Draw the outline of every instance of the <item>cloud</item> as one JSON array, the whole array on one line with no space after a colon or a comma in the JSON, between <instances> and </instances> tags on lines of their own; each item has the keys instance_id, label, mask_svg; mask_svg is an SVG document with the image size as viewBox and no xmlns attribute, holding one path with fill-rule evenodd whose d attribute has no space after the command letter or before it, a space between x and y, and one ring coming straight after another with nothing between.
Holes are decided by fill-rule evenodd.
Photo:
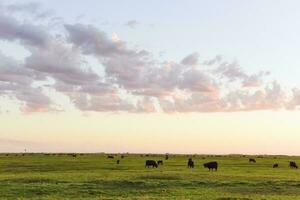
<instances>
[{"instance_id":1,"label":"cloud","mask_svg":"<svg viewBox=\"0 0 300 200\"><path fill-rule=\"evenodd\" d=\"M220 55L216 55L215 58L206 60L203 62L203 65L208 65L209 66L220 63L222 60L222 56Z\"/></svg>"},{"instance_id":2,"label":"cloud","mask_svg":"<svg viewBox=\"0 0 300 200\"><path fill-rule=\"evenodd\" d=\"M95 27L91 25L76 24L74 25L66 24L65 27L69 34L69 38L68 36L69 41L80 47L84 54L94 54L102 56L126 55L130 55L135 53L134 52L126 49L124 43L120 41L121 42L114 42L110 39L109 39L105 33L99 30Z\"/></svg>"},{"instance_id":3,"label":"cloud","mask_svg":"<svg viewBox=\"0 0 300 200\"><path fill-rule=\"evenodd\" d=\"M99 76L89 68L82 68L82 63L80 53L75 49L73 49L55 41L54 41L49 45L48 45L46 49L35 49L31 50L31 55L26 58L26 62L25 67L39 72L68 84L78 85L82 84L91 83L98 80Z\"/></svg>"},{"instance_id":4,"label":"cloud","mask_svg":"<svg viewBox=\"0 0 300 200\"><path fill-rule=\"evenodd\" d=\"M300 90L299 88L296 88L292 89L292 99L287 106L288 109L294 109L299 108L300 104Z\"/></svg>"},{"instance_id":5,"label":"cloud","mask_svg":"<svg viewBox=\"0 0 300 200\"><path fill-rule=\"evenodd\" d=\"M48 110L51 104L50 98L44 94L41 88L33 88L32 86L33 82L41 77L31 70L26 68L13 59L9 57L5 56L0 52L0 95L6 95L15 97L18 101L24 102L24 105L20 107L24 111L37 111Z\"/></svg>"},{"instance_id":6,"label":"cloud","mask_svg":"<svg viewBox=\"0 0 300 200\"><path fill-rule=\"evenodd\" d=\"M217 84L215 84L213 79L203 72L204 71L194 69L190 69L186 71L182 74L182 76L183 78L179 85L180 88L183 89L188 89L192 91L205 92L213 92L217 90L218 90L218 88Z\"/></svg>"},{"instance_id":7,"label":"cloud","mask_svg":"<svg viewBox=\"0 0 300 200\"><path fill-rule=\"evenodd\" d=\"M77 24L73 25L64 25L69 34L68 39L75 47L80 49L85 55L91 55L96 57L105 67L106 77L122 87L125 87L126 89L139 87L144 80L142 74L149 70L148 66L152 64L150 60L150 55L147 51L143 50L136 50L127 48L126 42L120 41L116 42L110 39L105 33L90 25Z\"/></svg>"},{"instance_id":8,"label":"cloud","mask_svg":"<svg viewBox=\"0 0 300 200\"><path fill-rule=\"evenodd\" d=\"M32 15L36 18L44 18L49 17L53 15L53 11L49 10L46 10L42 9L42 5L38 2L30 2L28 3L21 3L15 4L17 3L11 4L9 4L5 6L5 11L9 13L24 13Z\"/></svg>"},{"instance_id":9,"label":"cloud","mask_svg":"<svg viewBox=\"0 0 300 200\"><path fill-rule=\"evenodd\" d=\"M152 98L146 96L146 97L143 98L137 102L137 105L136 112L146 113L144 112L149 113L156 112L156 110L153 99L150 99Z\"/></svg>"},{"instance_id":10,"label":"cloud","mask_svg":"<svg viewBox=\"0 0 300 200\"><path fill-rule=\"evenodd\" d=\"M35 2L30 2L30 3L14 4L10 4L6 6L8 11L13 12L24 12L35 13L40 11L40 9L41 5L39 3Z\"/></svg>"},{"instance_id":11,"label":"cloud","mask_svg":"<svg viewBox=\"0 0 300 200\"><path fill-rule=\"evenodd\" d=\"M191 54L185 57L181 62L181 64L186 65L192 65L190 66L197 65L198 63L199 55L198 53L195 53Z\"/></svg>"},{"instance_id":12,"label":"cloud","mask_svg":"<svg viewBox=\"0 0 300 200\"><path fill-rule=\"evenodd\" d=\"M115 33L113 33L112 36L112 41L116 43L117 42L121 41L117 34Z\"/></svg>"},{"instance_id":13,"label":"cloud","mask_svg":"<svg viewBox=\"0 0 300 200\"><path fill-rule=\"evenodd\" d=\"M273 110L286 108L290 101L285 91L284 91L279 83L275 81L273 81L273 82L261 89L251 92L247 90L245 91L241 90L237 90L227 95L226 99L226 103L227 101L229 105L228 111L238 111L243 110L247 111L254 110Z\"/></svg>"},{"instance_id":14,"label":"cloud","mask_svg":"<svg viewBox=\"0 0 300 200\"><path fill-rule=\"evenodd\" d=\"M218 93L212 93L194 92L189 96L185 98L179 98L175 96L171 99L173 100L163 98L159 100L161 106L163 110L164 111L168 113L181 112L185 113L188 112L221 112L225 111L226 106L224 102L219 97Z\"/></svg>"},{"instance_id":15,"label":"cloud","mask_svg":"<svg viewBox=\"0 0 300 200\"><path fill-rule=\"evenodd\" d=\"M49 36L46 30L41 26L34 25L30 24L21 23L19 22L14 18L1 14L0 15L0 39L4 40L13 41L19 41L24 44L26 45L37 46L45 46L48 40Z\"/></svg>"},{"instance_id":16,"label":"cloud","mask_svg":"<svg viewBox=\"0 0 300 200\"><path fill-rule=\"evenodd\" d=\"M69 97L77 108L86 111L106 111L129 110L133 109L124 101L117 96L117 88L111 84L106 83L92 68L84 64L84 60L78 49L70 47L65 44L59 43L56 41L52 41L51 45L48 46L47 49L39 50L33 50L31 55L26 60L25 67L36 71L54 80L54 84L51 87L57 91L60 92Z\"/></svg>"},{"instance_id":17,"label":"cloud","mask_svg":"<svg viewBox=\"0 0 300 200\"><path fill-rule=\"evenodd\" d=\"M262 85L263 83L263 81L265 77L266 76L270 75L270 72L266 72L262 71L256 74L248 75L247 74L243 81L243 87L258 87Z\"/></svg>"},{"instance_id":18,"label":"cloud","mask_svg":"<svg viewBox=\"0 0 300 200\"><path fill-rule=\"evenodd\" d=\"M268 81L269 72L260 71L252 74L245 71L236 61L230 62L218 55L212 59L201 60L196 52L185 56L180 62L168 61L161 61L155 58L152 53L144 49L133 48L114 34L111 38L103 31L93 25L80 23L74 24L60 24L64 29L58 33L47 26L37 23L21 22L12 15L3 12L0 16L0 41L17 42L27 50L30 54L24 61L20 62L8 57L4 53L0 53L0 96L9 96L19 102L20 109L24 112L41 112L64 109L56 103L60 98L55 95L61 95L69 100L74 107L82 111L107 112L128 112L147 113L161 111L169 113L178 112L227 112L261 110L292 109L298 109L300 102L300 94L299 89L288 90L283 88L277 81ZM30 11L39 13L40 8L38 4L26 5L18 5L7 8L11 13ZM93 66L90 64L89 57L96 60ZM63 23L62 19L59 23Z\"/></svg>"},{"instance_id":19,"label":"cloud","mask_svg":"<svg viewBox=\"0 0 300 200\"><path fill-rule=\"evenodd\" d=\"M246 73L242 70L237 62L233 62L229 63L228 62L224 62L219 65L219 66L216 70L216 72L220 73L221 76L229 79L229 81L234 81L238 79L243 79L247 78L247 77Z\"/></svg>"},{"instance_id":20,"label":"cloud","mask_svg":"<svg viewBox=\"0 0 300 200\"><path fill-rule=\"evenodd\" d=\"M90 96L86 94L82 93L78 93L73 95L73 100L76 106L81 110L86 111L108 112L113 112L126 111L133 112L136 108L131 104L121 99L118 95L114 94L105 95L97 96Z\"/></svg>"},{"instance_id":21,"label":"cloud","mask_svg":"<svg viewBox=\"0 0 300 200\"><path fill-rule=\"evenodd\" d=\"M125 25L133 29L137 27L139 24L139 22L135 20L131 20L127 22L126 23Z\"/></svg>"}]
</instances>

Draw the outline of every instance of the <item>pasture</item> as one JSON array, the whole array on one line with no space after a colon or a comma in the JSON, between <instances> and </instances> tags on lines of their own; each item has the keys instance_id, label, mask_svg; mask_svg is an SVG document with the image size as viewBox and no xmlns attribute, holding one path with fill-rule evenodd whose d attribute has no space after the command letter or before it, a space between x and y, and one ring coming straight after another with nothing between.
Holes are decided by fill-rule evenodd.
<instances>
[{"instance_id":1,"label":"pasture","mask_svg":"<svg viewBox=\"0 0 300 200\"><path fill-rule=\"evenodd\" d=\"M126 155L123 160L120 155L115 155L113 159L108 159L106 154L77 154L76 156L61 154L26 154L22 157L22 154L0 154L0 199L126 199L214 199L218 200L251 199L300 199L300 169L291 169L287 166L289 161L295 161L300 165L300 157L273 156L261 157L250 156L256 159L256 163L249 163L249 156L209 156L199 155L192 157L196 167L191 169L187 168L188 155L170 155L168 160L165 160L164 155L153 155L148 157L139 155ZM210 172L202 166L204 162L216 161L220 164L217 172ZM145 168L145 163L147 159L163 160L164 164L156 168ZM280 168L272 169L273 163L278 163ZM120 159L120 164L115 163Z\"/></svg>"}]
</instances>

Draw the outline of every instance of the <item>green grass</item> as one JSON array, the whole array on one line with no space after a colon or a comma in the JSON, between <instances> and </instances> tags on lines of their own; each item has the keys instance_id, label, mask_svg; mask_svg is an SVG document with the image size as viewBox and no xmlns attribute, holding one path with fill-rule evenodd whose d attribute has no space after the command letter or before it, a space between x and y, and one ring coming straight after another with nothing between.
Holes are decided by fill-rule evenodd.
<instances>
[{"instance_id":1,"label":"green grass","mask_svg":"<svg viewBox=\"0 0 300 200\"><path fill-rule=\"evenodd\" d=\"M122 160L119 155L112 159L108 159L102 154L93 154L79 155L75 158L68 155L53 155L33 154L24 156L11 154L0 154L0 199L107 199L214 199L218 200L255 199L300 199L300 170L288 169L288 161L292 160L300 163L300 157L270 156L256 159L257 164L250 164L247 157L237 156L194 156L195 169L188 169L186 165L188 156L170 156L169 160L165 161L163 156L148 157L137 155L127 155ZM144 168L145 159L164 160L164 165L156 169ZM209 172L202 164L209 161L218 161L219 168L218 172ZM274 162L279 163L279 169L273 169L272 166ZM117 159L121 160L120 165L115 164Z\"/></svg>"}]
</instances>

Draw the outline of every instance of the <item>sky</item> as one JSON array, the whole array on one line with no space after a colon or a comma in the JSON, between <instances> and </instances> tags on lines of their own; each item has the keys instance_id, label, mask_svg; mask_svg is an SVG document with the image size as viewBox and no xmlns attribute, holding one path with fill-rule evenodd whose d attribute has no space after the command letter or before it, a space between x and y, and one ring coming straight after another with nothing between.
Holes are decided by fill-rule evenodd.
<instances>
[{"instance_id":1,"label":"sky","mask_svg":"<svg viewBox=\"0 0 300 200\"><path fill-rule=\"evenodd\" d=\"M18 0L0 0L0 152L52 152L109 152L164 153L235 154L275 154L300 155L299 143L300 139L300 82L299 78L300 24L299 1L261 0L243 1L233 0L221 1L187 0L144 1L134 0L119 1L113 0L87 0L83 2L67 0L38 1Z\"/></svg>"}]
</instances>

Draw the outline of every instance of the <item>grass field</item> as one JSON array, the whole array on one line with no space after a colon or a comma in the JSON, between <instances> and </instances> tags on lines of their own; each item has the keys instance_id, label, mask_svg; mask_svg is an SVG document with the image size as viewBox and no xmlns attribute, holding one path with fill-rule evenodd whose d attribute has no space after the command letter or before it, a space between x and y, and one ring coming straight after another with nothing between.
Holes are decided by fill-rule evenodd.
<instances>
[{"instance_id":1,"label":"grass field","mask_svg":"<svg viewBox=\"0 0 300 200\"><path fill-rule=\"evenodd\" d=\"M238 156L194 156L195 169L188 169L186 165L188 156L170 156L169 160L165 160L163 156L152 156L148 157L137 155L126 155L122 160L119 155L113 159L109 159L103 154L86 154L75 157L68 155L50 155L36 154L28 155L0 154L0 199L124 199L216 199L220 200L233 199L300 199L300 169L288 169L288 161L292 160L300 163L300 157L271 156L265 157L256 157L257 164L248 163L248 157ZM153 169L144 168L145 159L164 160L163 166ZM219 168L217 172L210 172L201 165L209 161L218 161ZM279 163L279 168L273 170L272 166L274 162ZM119 165L115 164L117 159L121 161Z\"/></svg>"}]
</instances>

